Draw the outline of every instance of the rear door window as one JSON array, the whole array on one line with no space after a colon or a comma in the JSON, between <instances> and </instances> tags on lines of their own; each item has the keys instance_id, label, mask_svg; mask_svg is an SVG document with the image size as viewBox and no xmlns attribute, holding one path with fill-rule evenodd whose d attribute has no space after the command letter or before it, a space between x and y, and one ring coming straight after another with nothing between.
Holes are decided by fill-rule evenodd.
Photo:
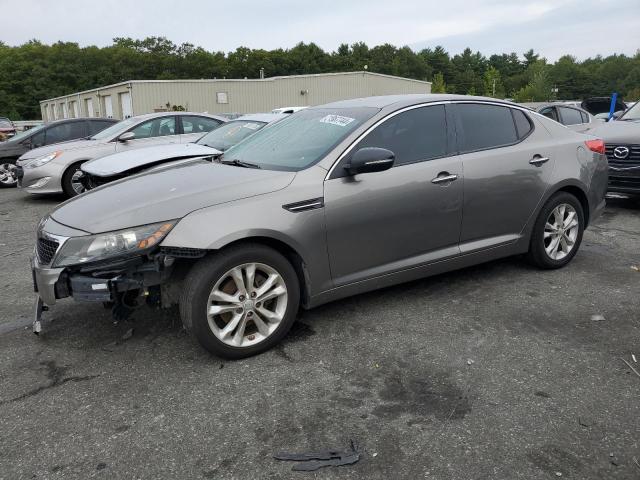
<instances>
[{"instance_id":1,"label":"rear door window","mask_svg":"<svg viewBox=\"0 0 640 480\"><path fill-rule=\"evenodd\" d=\"M189 134L206 133L214 129L219 126L221 122L217 120L211 118L198 116L181 116L183 131L184 134Z\"/></svg>"},{"instance_id":2,"label":"rear door window","mask_svg":"<svg viewBox=\"0 0 640 480\"><path fill-rule=\"evenodd\" d=\"M135 134L135 139L149 138L172 135L176 134L176 124L174 115L152 119L142 123L130 130Z\"/></svg>"},{"instance_id":3,"label":"rear door window","mask_svg":"<svg viewBox=\"0 0 640 480\"><path fill-rule=\"evenodd\" d=\"M462 153L499 147L513 144L519 141L513 117L510 108L501 106L484 104L457 104L456 109L463 135L461 149Z\"/></svg>"},{"instance_id":4,"label":"rear door window","mask_svg":"<svg viewBox=\"0 0 640 480\"><path fill-rule=\"evenodd\" d=\"M560 114L562 119L562 123L565 125L574 125L583 123L582 119L581 112L575 109L563 107L559 107Z\"/></svg>"},{"instance_id":5,"label":"rear door window","mask_svg":"<svg viewBox=\"0 0 640 480\"><path fill-rule=\"evenodd\" d=\"M412 109L396 115L382 123L369 133L362 141L358 143L357 148L372 147L385 148L395 153L395 165L401 165L441 157L447 154L447 125L444 105L437 105Z\"/></svg>"}]
</instances>

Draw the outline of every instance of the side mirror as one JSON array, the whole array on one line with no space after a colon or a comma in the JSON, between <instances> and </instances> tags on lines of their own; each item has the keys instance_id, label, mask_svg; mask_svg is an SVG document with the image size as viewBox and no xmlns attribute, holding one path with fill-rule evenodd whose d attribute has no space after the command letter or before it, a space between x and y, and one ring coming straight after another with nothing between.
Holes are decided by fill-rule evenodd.
<instances>
[{"instance_id":1,"label":"side mirror","mask_svg":"<svg viewBox=\"0 0 640 480\"><path fill-rule=\"evenodd\" d=\"M373 147L366 147L358 150L352 155L350 163L343 167L352 175L363 173L367 173L378 172L390 169L393 165L395 160L395 154L391 151L383 148Z\"/></svg>"},{"instance_id":2,"label":"side mirror","mask_svg":"<svg viewBox=\"0 0 640 480\"><path fill-rule=\"evenodd\" d=\"M118 137L118 141L122 142L126 142L135 138L135 133L133 132L125 132Z\"/></svg>"}]
</instances>

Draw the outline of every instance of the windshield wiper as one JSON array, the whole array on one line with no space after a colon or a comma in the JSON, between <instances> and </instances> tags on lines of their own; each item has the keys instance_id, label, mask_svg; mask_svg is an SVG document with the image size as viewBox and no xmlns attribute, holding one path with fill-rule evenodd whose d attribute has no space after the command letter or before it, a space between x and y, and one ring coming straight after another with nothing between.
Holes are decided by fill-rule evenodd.
<instances>
[{"instance_id":1,"label":"windshield wiper","mask_svg":"<svg viewBox=\"0 0 640 480\"><path fill-rule=\"evenodd\" d=\"M258 165L254 163L245 162L239 159L225 160L220 159L219 162L223 164L236 166L246 168L260 169L262 168Z\"/></svg>"}]
</instances>

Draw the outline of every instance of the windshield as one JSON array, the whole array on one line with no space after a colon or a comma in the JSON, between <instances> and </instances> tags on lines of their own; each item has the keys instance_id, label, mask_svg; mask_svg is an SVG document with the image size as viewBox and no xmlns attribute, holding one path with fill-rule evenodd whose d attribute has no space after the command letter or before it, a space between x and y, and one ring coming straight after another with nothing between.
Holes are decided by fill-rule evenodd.
<instances>
[{"instance_id":1,"label":"windshield","mask_svg":"<svg viewBox=\"0 0 640 480\"><path fill-rule=\"evenodd\" d=\"M309 109L301 111L251 136L244 141L227 150L223 159L227 161L238 160L256 165L265 169L291 171L299 171L312 165L318 161L349 134L380 110L374 108L361 107L344 109Z\"/></svg>"},{"instance_id":2,"label":"windshield","mask_svg":"<svg viewBox=\"0 0 640 480\"><path fill-rule=\"evenodd\" d=\"M41 124L28 130L23 131L19 133L18 133L8 140L8 142L18 142L27 137L45 128L45 125Z\"/></svg>"},{"instance_id":3,"label":"windshield","mask_svg":"<svg viewBox=\"0 0 640 480\"><path fill-rule=\"evenodd\" d=\"M252 121L244 121L238 120L226 123L210 132L199 139L196 143L198 144L205 145L223 152L232 146L235 145L245 138L255 133L266 125L266 122Z\"/></svg>"},{"instance_id":4,"label":"windshield","mask_svg":"<svg viewBox=\"0 0 640 480\"><path fill-rule=\"evenodd\" d=\"M139 119L129 118L116 123L89 138L96 140L106 139L113 136L123 132L134 125L139 122Z\"/></svg>"},{"instance_id":5,"label":"windshield","mask_svg":"<svg viewBox=\"0 0 640 480\"><path fill-rule=\"evenodd\" d=\"M640 102L637 102L637 103L627 110L618 120L631 121L640 121Z\"/></svg>"},{"instance_id":6,"label":"windshield","mask_svg":"<svg viewBox=\"0 0 640 480\"><path fill-rule=\"evenodd\" d=\"M10 121L6 120L0 120L0 128L13 128L13 126Z\"/></svg>"}]
</instances>

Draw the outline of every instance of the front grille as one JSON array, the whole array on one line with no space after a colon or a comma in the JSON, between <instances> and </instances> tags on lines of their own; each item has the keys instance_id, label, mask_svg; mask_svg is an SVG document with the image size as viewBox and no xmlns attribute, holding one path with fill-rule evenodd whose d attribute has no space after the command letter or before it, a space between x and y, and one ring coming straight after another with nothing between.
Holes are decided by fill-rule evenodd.
<instances>
[{"instance_id":1,"label":"front grille","mask_svg":"<svg viewBox=\"0 0 640 480\"><path fill-rule=\"evenodd\" d=\"M46 265L50 264L59 246L59 242L55 240L51 239L43 238L38 238L36 250L38 259L41 264Z\"/></svg>"},{"instance_id":2,"label":"front grille","mask_svg":"<svg viewBox=\"0 0 640 480\"><path fill-rule=\"evenodd\" d=\"M640 167L640 144L617 144L613 143L611 144L606 144L605 149L606 155L610 166L618 168ZM619 158L614 155L615 149L620 147L628 149L628 155L624 158Z\"/></svg>"}]
</instances>

